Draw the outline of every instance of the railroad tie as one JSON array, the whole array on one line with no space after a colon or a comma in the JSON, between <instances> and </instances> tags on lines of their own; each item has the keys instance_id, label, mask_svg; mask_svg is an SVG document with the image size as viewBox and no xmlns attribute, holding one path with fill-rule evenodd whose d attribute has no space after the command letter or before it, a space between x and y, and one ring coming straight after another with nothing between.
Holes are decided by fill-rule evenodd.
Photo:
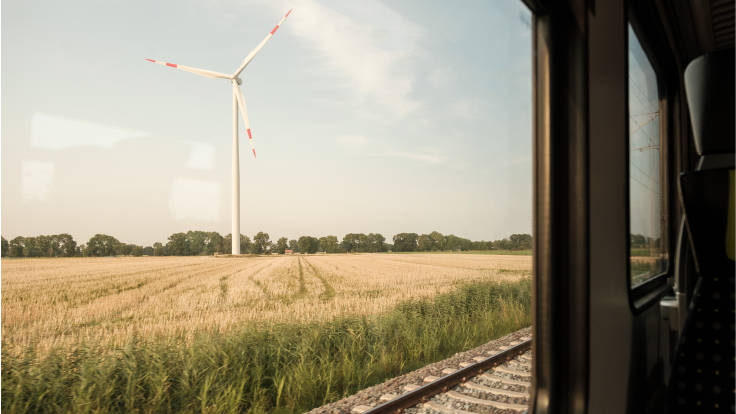
<instances>
[{"instance_id":1,"label":"railroad tie","mask_svg":"<svg viewBox=\"0 0 736 414\"><path fill-rule=\"evenodd\" d=\"M428 402L423 404L423 407L435 411L446 414L475 414L468 411L446 407L438 403L433 401Z\"/></svg>"},{"instance_id":2,"label":"railroad tie","mask_svg":"<svg viewBox=\"0 0 736 414\"><path fill-rule=\"evenodd\" d=\"M468 362L461 362L459 365L460 368L464 368L473 364L474 363Z\"/></svg>"},{"instance_id":3,"label":"railroad tie","mask_svg":"<svg viewBox=\"0 0 736 414\"><path fill-rule=\"evenodd\" d=\"M352 408L351 412L359 414L361 414L373 408L374 407L372 407L365 405L359 405Z\"/></svg>"},{"instance_id":4,"label":"railroad tie","mask_svg":"<svg viewBox=\"0 0 736 414\"><path fill-rule=\"evenodd\" d=\"M487 380L500 382L512 385L518 385L527 387L531 387L531 382L526 381L522 381L510 379L505 378L493 375L487 372L480 377Z\"/></svg>"},{"instance_id":5,"label":"railroad tie","mask_svg":"<svg viewBox=\"0 0 736 414\"><path fill-rule=\"evenodd\" d=\"M519 376L522 377L531 377L531 373L529 372L522 371L516 370L508 366L502 365L501 365L497 367L496 366L495 371L503 373L506 373Z\"/></svg>"},{"instance_id":6,"label":"railroad tie","mask_svg":"<svg viewBox=\"0 0 736 414\"><path fill-rule=\"evenodd\" d=\"M434 376L428 376L424 378L423 382L425 383L429 383L437 380L441 378L440 377Z\"/></svg>"},{"instance_id":7,"label":"railroad tie","mask_svg":"<svg viewBox=\"0 0 736 414\"><path fill-rule=\"evenodd\" d=\"M527 368L531 368L532 366L532 364L531 363L518 360L513 360L509 361L510 366L511 364L516 365Z\"/></svg>"},{"instance_id":8,"label":"railroad tie","mask_svg":"<svg viewBox=\"0 0 736 414\"><path fill-rule=\"evenodd\" d=\"M486 358L487 357L479 356L478 357L474 357L473 359L475 362L479 362L485 360Z\"/></svg>"},{"instance_id":9,"label":"railroad tie","mask_svg":"<svg viewBox=\"0 0 736 414\"><path fill-rule=\"evenodd\" d=\"M481 391L486 393L499 395L516 398L529 398L530 394L526 392L521 392L511 391L489 387L470 381L461 384L462 387L467 388L472 390Z\"/></svg>"},{"instance_id":10,"label":"railroad tie","mask_svg":"<svg viewBox=\"0 0 736 414\"><path fill-rule=\"evenodd\" d=\"M442 372L443 375L448 375L458 370L451 368L444 368Z\"/></svg>"},{"instance_id":11,"label":"railroad tie","mask_svg":"<svg viewBox=\"0 0 736 414\"><path fill-rule=\"evenodd\" d=\"M443 395L451 399L473 404L485 405L501 409L508 409L517 411L521 412L527 410L528 406L524 405L503 403L499 402L481 399L469 396L459 393L455 391L449 391Z\"/></svg>"},{"instance_id":12,"label":"railroad tie","mask_svg":"<svg viewBox=\"0 0 736 414\"><path fill-rule=\"evenodd\" d=\"M385 401L383 402L389 401L399 396L396 394L391 393L387 393L380 396L379 401Z\"/></svg>"},{"instance_id":13,"label":"railroad tie","mask_svg":"<svg viewBox=\"0 0 736 414\"><path fill-rule=\"evenodd\" d=\"M421 387L421 385L413 384L408 384L403 387L403 388L405 391L406 392L410 392L415 390Z\"/></svg>"}]
</instances>

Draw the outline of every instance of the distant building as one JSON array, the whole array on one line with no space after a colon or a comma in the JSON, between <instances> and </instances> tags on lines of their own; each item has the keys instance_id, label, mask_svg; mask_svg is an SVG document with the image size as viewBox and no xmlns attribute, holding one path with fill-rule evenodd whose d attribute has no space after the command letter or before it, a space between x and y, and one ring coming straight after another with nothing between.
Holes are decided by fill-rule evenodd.
<instances>
[{"instance_id":1,"label":"distant building","mask_svg":"<svg viewBox=\"0 0 736 414\"><path fill-rule=\"evenodd\" d=\"M293 254L293 250L285 250L285 252L283 253L288 254Z\"/></svg>"}]
</instances>

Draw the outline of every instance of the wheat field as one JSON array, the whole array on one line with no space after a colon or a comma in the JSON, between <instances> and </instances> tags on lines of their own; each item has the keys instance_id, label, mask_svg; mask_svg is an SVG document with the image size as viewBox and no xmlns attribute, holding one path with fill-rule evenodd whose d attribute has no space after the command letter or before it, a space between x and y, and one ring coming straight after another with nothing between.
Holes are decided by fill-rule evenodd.
<instances>
[{"instance_id":1,"label":"wheat field","mask_svg":"<svg viewBox=\"0 0 736 414\"><path fill-rule=\"evenodd\" d=\"M149 337L166 336L190 337L195 333L226 330L246 322L269 324L276 322L321 321L350 314L365 315L381 312L406 299L425 298L454 289L459 284L476 281L518 279L531 273L531 256L354 254L236 258L191 257L96 258L9 260L2 261L2 341L19 350L31 345L39 351L81 342L102 343L117 347L133 334Z\"/></svg>"}]
</instances>

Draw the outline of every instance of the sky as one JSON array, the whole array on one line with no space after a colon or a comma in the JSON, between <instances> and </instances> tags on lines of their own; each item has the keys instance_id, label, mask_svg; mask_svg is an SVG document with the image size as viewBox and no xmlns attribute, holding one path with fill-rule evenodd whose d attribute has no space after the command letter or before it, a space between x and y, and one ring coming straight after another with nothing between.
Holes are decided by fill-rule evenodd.
<instances>
[{"instance_id":1,"label":"sky","mask_svg":"<svg viewBox=\"0 0 736 414\"><path fill-rule=\"evenodd\" d=\"M531 15L518 0L448 2L407 0L403 2L315 0L233 1L228 0L136 1L9 1L2 2L1 232L5 238L69 233L81 244L97 233L112 235L124 243L150 245L180 231L197 230L231 233L231 198L232 88L228 79L213 79L145 61L151 59L231 74L288 11L294 9L272 38L240 75L257 157L253 157L240 118L241 232L251 237L262 230L273 238L378 233L389 239L400 232L453 234L474 240L495 240L517 233L531 233L532 163Z\"/></svg>"},{"instance_id":2,"label":"sky","mask_svg":"<svg viewBox=\"0 0 736 414\"><path fill-rule=\"evenodd\" d=\"M629 149L630 232L634 234L639 234L656 239L661 237L661 217L660 170L660 140L659 96L656 74L643 49L631 25L629 25L628 35L629 41Z\"/></svg>"}]
</instances>

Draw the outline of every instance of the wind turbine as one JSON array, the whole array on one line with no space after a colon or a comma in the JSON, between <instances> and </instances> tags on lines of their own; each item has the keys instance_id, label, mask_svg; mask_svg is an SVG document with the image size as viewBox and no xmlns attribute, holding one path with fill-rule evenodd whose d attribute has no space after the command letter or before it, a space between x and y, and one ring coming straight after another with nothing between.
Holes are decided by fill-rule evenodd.
<instances>
[{"instance_id":1,"label":"wind turbine","mask_svg":"<svg viewBox=\"0 0 736 414\"><path fill-rule=\"evenodd\" d=\"M208 70L200 69L147 59L145 60L155 63L183 70L203 76L211 78L219 78L228 79L232 82L233 98L233 129L232 152L232 185L231 189L232 199L232 254L236 255L240 255L240 188L239 157L238 124L238 106L240 108L247 131L249 140L254 156L256 156L244 99L239 87L243 82L238 76L270 39L286 18L290 14L291 9L258 46L251 52L247 56L236 72L231 75L221 73Z\"/></svg>"}]
</instances>

